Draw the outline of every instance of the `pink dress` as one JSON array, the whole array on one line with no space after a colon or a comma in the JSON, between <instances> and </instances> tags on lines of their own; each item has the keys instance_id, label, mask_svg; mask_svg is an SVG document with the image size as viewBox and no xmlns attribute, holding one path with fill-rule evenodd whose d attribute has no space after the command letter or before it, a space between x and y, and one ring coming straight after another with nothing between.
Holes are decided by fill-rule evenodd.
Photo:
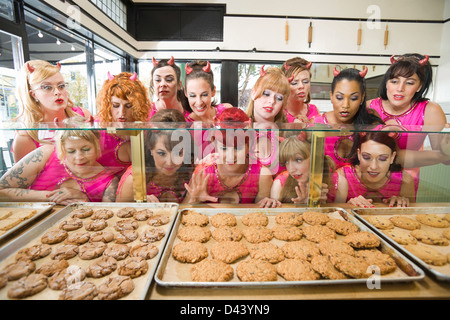
<instances>
[{"instance_id":1,"label":"pink dress","mask_svg":"<svg viewBox=\"0 0 450 320\"><path fill-rule=\"evenodd\" d=\"M76 181L80 187L80 188L88 197L91 202L101 202L105 191L115 176L108 168L106 168L92 177L83 179L75 176L69 169L64 162L62 165L57 156L56 148L55 148L43 169L38 175L29 189L34 190L45 190L52 191L58 189L63 182L72 179Z\"/></svg>"},{"instance_id":2,"label":"pink dress","mask_svg":"<svg viewBox=\"0 0 450 320\"><path fill-rule=\"evenodd\" d=\"M48 143L54 143L54 140L55 130L41 130L37 132L40 137L42 132L43 135L46 135L41 138L41 140L48 141ZM83 110L79 107L72 107L72 110L77 113L84 117L85 117ZM43 145L36 140L32 138L33 142L34 141L36 148L38 148ZM11 152L13 152L13 148L11 145Z\"/></svg>"},{"instance_id":3,"label":"pink dress","mask_svg":"<svg viewBox=\"0 0 450 320\"><path fill-rule=\"evenodd\" d=\"M178 203L180 203L183 201L185 196L185 192L184 183L189 181L182 182L179 186L167 187L163 187L156 184L151 181L146 185L147 191L146 195L155 195L159 200L161 196L166 193L172 193L177 200ZM129 166L121 178L118 185L117 194L122 190L124 182L128 176L132 175L132 166Z\"/></svg>"},{"instance_id":4,"label":"pink dress","mask_svg":"<svg viewBox=\"0 0 450 320\"><path fill-rule=\"evenodd\" d=\"M197 147L201 149L201 155L197 158L203 158L209 154L215 152L213 145L211 141L211 134L212 134L211 130L205 130L195 129L190 131L193 136L194 140ZM220 104L216 106L213 106L215 109L216 118L227 108L224 104ZM192 113L185 113L185 118L186 122L197 122L191 116Z\"/></svg>"},{"instance_id":5,"label":"pink dress","mask_svg":"<svg viewBox=\"0 0 450 320\"><path fill-rule=\"evenodd\" d=\"M383 107L381 98L377 98L372 100L369 107L377 112L385 123L387 125L398 127L400 130L409 131L418 131L422 130L424 124L425 112L428 101L419 102L415 104L405 112L399 115L390 115ZM422 150L424 142L428 134L424 133L416 133L400 133L397 138L397 144L400 149L415 150L417 151ZM419 179L419 174L420 168L413 168L405 170L410 173L414 179L416 192L418 187Z\"/></svg>"},{"instance_id":6,"label":"pink dress","mask_svg":"<svg viewBox=\"0 0 450 320\"><path fill-rule=\"evenodd\" d=\"M325 137L325 148L324 153L332 158L336 165L336 169L342 166L350 164L350 158L341 157L338 152L340 144L346 140L350 140L350 142L347 141L347 143L353 144L353 139L352 135L348 135L344 136L329 136ZM329 124L328 120L325 113L324 114L314 117L314 123Z\"/></svg>"},{"instance_id":7,"label":"pink dress","mask_svg":"<svg viewBox=\"0 0 450 320\"><path fill-rule=\"evenodd\" d=\"M119 158L119 150L122 145L127 142L127 140L116 135L107 133L107 130L100 130L100 139L99 139L101 150L101 156L96 160L104 167L108 168L113 171L119 178L127 168L131 165L131 161L121 161Z\"/></svg>"},{"instance_id":8,"label":"pink dress","mask_svg":"<svg viewBox=\"0 0 450 320\"><path fill-rule=\"evenodd\" d=\"M345 176L348 182L348 190L347 201L360 195L364 196L364 197L376 200L379 202L385 199L389 199L393 196L399 196L402 184L403 176L401 171L397 172L391 172L389 177L385 184L381 188L377 190L373 190L364 185L357 174L354 166L345 166L342 168Z\"/></svg>"},{"instance_id":9,"label":"pink dress","mask_svg":"<svg viewBox=\"0 0 450 320\"><path fill-rule=\"evenodd\" d=\"M285 184L287 179L289 176L289 172L286 170L281 172L275 177L274 182L278 180L279 182L280 180L281 188L283 188Z\"/></svg>"},{"instance_id":10,"label":"pink dress","mask_svg":"<svg viewBox=\"0 0 450 320\"><path fill-rule=\"evenodd\" d=\"M307 104L307 118L310 119L319 115L320 115L318 108L315 105L311 104ZM285 109L283 110L287 118L288 122L288 123L292 123L297 118L294 116L286 110Z\"/></svg>"},{"instance_id":11,"label":"pink dress","mask_svg":"<svg viewBox=\"0 0 450 320\"><path fill-rule=\"evenodd\" d=\"M236 192L239 197L239 203L254 203L259 189L259 179L262 166L258 163L249 165L247 170L241 181L234 186L231 187L224 185L219 175L216 162L214 164L207 166L197 166L196 171L201 167L205 168L205 175L210 174L208 181L207 190L209 195L218 198L220 203L220 197L228 193Z\"/></svg>"}]
</instances>

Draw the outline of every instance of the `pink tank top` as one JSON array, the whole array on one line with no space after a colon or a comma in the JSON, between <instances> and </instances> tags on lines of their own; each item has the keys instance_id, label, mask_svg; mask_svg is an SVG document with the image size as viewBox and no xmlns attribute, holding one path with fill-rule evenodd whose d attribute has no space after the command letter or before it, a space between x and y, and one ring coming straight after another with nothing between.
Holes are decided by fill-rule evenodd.
<instances>
[{"instance_id":1,"label":"pink tank top","mask_svg":"<svg viewBox=\"0 0 450 320\"><path fill-rule=\"evenodd\" d=\"M342 168L348 183L348 190L347 201L360 195L365 196L363 197L373 199L379 202L383 200L391 198L393 196L399 196L401 188L402 182L402 172L391 172L389 177L385 184L380 189L376 190L372 190L363 184L356 172L355 166L345 166Z\"/></svg>"},{"instance_id":2,"label":"pink tank top","mask_svg":"<svg viewBox=\"0 0 450 320\"><path fill-rule=\"evenodd\" d=\"M72 179L76 180L81 189L88 197L91 202L101 202L105 191L115 176L108 168L106 168L97 174L89 178L82 179L74 175L64 163L62 165L57 156L56 148L55 148L43 169L38 175L33 183L29 188L32 190L45 190L52 191L60 187L61 184L66 181Z\"/></svg>"},{"instance_id":3,"label":"pink tank top","mask_svg":"<svg viewBox=\"0 0 450 320\"><path fill-rule=\"evenodd\" d=\"M281 187L283 188L289 175L289 172L286 170L281 172L275 177L274 182L277 180L280 181Z\"/></svg>"},{"instance_id":4,"label":"pink tank top","mask_svg":"<svg viewBox=\"0 0 450 320\"><path fill-rule=\"evenodd\" d=\"M351 164L350 163L351 158L341 157L338 152L340 144L345 142L353 145L353 139L352 135L347 135L345 136L329 136L325 137L325 148L324 153L332 158L336 165L336 169L342 166ZM324 114L314 117L314 123L329 124L327 119L325 113Z\"/></svg>"},{"instance_id":5,"label":"pink tank top","mask_svg":"<svg viewBox=\"0 0 450 320\"><path fill-rule=\"evenodd\" d=\"M159 200L161 196L166 193L172 193L176 199L179 204L184 200L185 192L184 183L188 183L188 181L184 181L178 186L168 187L164 187L157 185L151 181L146 185L147 191L146 195L155 195ZM132 166L129 166L121 178L118 185L117 194L119 194L123 187L124 182L128 176L132 175Z\"/></svg>"},{"instance_id":6,"label":"pink tank top","mask_svg":"<svg viewBox=\"0 0 450 320\"><path fill-rule=\"evenodd\" d=\"M311 104L307 104L307 118L310 119L319 115L320 115L318 108L315 105ZM284 112L287 118L288 123L292 123L297 118L294 116L286 110L284 108Z\"/></svg>"},{"instance_id":7,"label":"pink tank top","mask_svg":"<svg viewBox=\"0 0 450 320\"><path fill-rule=\"evenodd\" d=\"M114 134L110 134L105 130L100 130L100 138L101 156L97 161L103 166L110 169L111 171L115 172L116 175L120 177L127 168L131 165L131 161L121 161L118 156L120 147L128 141Z\"/></svg>"},{"instance_id":8,"label":"pink tank top","mask_svg":"<svg viewBox=\"0 0 450 320\"><path fill-rule=\"evenodd\" d=\"M236 192L239 197L239 203L254 203L256 197L258 193L259 187L259 180L261 168L262 167L259 163L249 165L247 170L245 174L239 183L232 187L224 185L219 175L216 162L212 165L204 167L205 169L205 174L210 174L208 182L207 190L209 195L214 197L218 197L220 203L220 197L228 193ZM196 167L196 172L197 171L200 166Z\"/></svg>"}]
</instances>

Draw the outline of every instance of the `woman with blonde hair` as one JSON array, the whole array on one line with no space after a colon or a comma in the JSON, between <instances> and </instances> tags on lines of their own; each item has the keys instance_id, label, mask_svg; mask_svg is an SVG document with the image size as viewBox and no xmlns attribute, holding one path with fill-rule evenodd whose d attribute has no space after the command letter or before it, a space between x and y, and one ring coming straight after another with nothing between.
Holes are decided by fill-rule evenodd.
<instances>
[{"instance_id":1,"label":"woman with blonde hair","mask_svg":"<svg viewBox=\"0 0 450 320\"><path fill-rule=\"evenodd\" d=\"M50 123L59 122L76 115L80 115L88 119L92 115L87 109L75 106L69 97L67 90L67 85L61 73L61 66L58 62L56 66L46 61L40 60L32 60L25 63L21 70L17 80L17 93L20 109L20 114L15 120L19 121L23 124L25 128L35 128L37 123ZM13 141L12 150L15 163L27 154L46 143L53 143L53 131L45 130L28 130L26 131L17 131ZM44 132L50 136L43 137Z\"/></svg>"}]
</instances>

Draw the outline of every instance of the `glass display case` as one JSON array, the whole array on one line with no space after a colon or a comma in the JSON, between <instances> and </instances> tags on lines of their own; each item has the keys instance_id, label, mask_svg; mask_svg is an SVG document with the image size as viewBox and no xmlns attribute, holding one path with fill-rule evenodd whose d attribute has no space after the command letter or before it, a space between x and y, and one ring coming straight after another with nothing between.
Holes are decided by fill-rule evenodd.
<instances>
[{"instance_id":1,"label":"glass display case","mask_svg":"<svg viewBox=\"0 0 450 320\"><path fill-rule=\"evenodd\" d=\"M207 203L259 203L271 206L276 203L266 203L263 199L276 199L279 206L288 203L300 206L316 207L331 203L344 203L360 195L371 203L399 204L400 198L413 202L449 202L450 198L450 132L448 128L374 126L360 127L294 123L264 127L257 123L226 126L201 123L85 123L81 126L57 125L50 123L41 123L32 128L25 128L20 123L2 122L0 129L4 142L13 138L14 134L37 131L39 138L52 141L64 131L95 132L100 138L100 147L108 161L101 162L117 176L116 202L139 202L156 201L176 202L194 206ZM4 171L0 188L8 187L8 179L21 174L12 165L3 161ZM121 161L118 149L125 145L131 161ZM104 146L105 137L111 138L114 143ZM3 157L12 150L8 146L3 148ZM3 195L1 201L27 201L7 198ZM24 188L32 188L31 184L23 184ZM56 165L64 164L64 159Z\"/></svg>"}]
</instances>

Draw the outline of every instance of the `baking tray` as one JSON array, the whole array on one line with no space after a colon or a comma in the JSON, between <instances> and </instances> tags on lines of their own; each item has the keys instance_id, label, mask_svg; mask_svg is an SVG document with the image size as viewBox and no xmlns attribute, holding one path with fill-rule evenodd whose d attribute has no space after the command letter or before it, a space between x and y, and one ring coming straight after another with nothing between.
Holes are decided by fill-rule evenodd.
<instances>
[{"instance_id":1,"label":"baking tray","mask_svg":"<svg viewBox=\"0 0 450 320\"><path fill-rule=\"evenodd\" d=\"M417 207L397 208L358 208L352 209L353 214L361 221L369 227L381 237L387 241L398 250L409 257L430 274L434 276L437 280L444 281L450 281L450 262L443 266L436 266L430 265L415 256L407 250L400 244L396 242L380 230L364 219L364 215L380 215L388 217L399 215L408 216L411 218L418 214L435 214L442 216L446 214L450 214L450 207ZM428 245L418 241L418 244L435 249L446 255L450 253L450 245L448 246ZM440 230L441 232L446 228L435 228L421 224L422 229L427 229L439 232ZM405 228L400 230L408 232Z\"/></svg>"},{"instance_id":2,"label":"baking tray","mask_svg":"<svg viewBox=\"0 0 450 320\"><path fill-rule=\"evenodd\" d=\"M260 288L287 287L307 285L329 285L346 284L367 283L368 279L359 279L329 280L325 279L308 281L287 281L278 275L278 281L256 282L241 282L236 275L236 264L243 259L248 259L249 256L240 259L231 264L234 270L234 277L230 281L224 282L198 282L190 280L190 268L194 265L189 263L181 263L175 260L171 255L173 246L182 240L177 239L178 230L181 224L181 217L183 210L181 210L173 227L162 257L159 263L155 276L155 282L160 286L177 288L178 287L239 288ZM210 217L215 214L222 212L231 213L237 217L238 229L243 227L240 217L252 212L260 212L268 215L269 221L268 228L272 228L276 223L274 218L277 213L284 212L297 212L302 213L308 211L319 211L327 214L331 217L348 220L353 223L362 231L372 231L352 215L352 214L341 208L330 208L278 208L274 209L248 208L202 208L184 209L200 212ZM406 257L395 249L388 243L381 238L381 243L380 247L381 251L391 255L397 263L398 268L394 273L381 276L380 282L407 282L421 280L425 276L423 271ZM207 247L208 251L208 258L211 258L210 251L210 247L217 242L212 237L208 242L204 243ZM285 242L274 238L270 241L281 247L280 243L284 244ZM212 231L214 227L209 224L209 226ZM244 237L241 241L247 243ZM338 239L343 236L336 235ZM302 225L307 225L304 221Z\"/></svg>"},{"instance_id":3,"label":"baking tray","mask_svg":"<svg viewBox=\"0 0 450 320\"><path fill-rule=\"evenodd\" d=\"M166 234L161 240L153 243L158 249L158 254L153 258L147 261L149 265L148 271L143 275L133 279L136 288L128 295L122 298L122 300L144 300L146 296L160 258L177 215L179 206L178 203L81 203L74 203L65 207L47 219L38 224L22 235L0 249L0 270L10 263L15 262L15 254L21 249L39 243L42 235L49 230L54 228L58 228L59 223L69 216L72 211L79 208L92 208L93 210L105 208L115 212L121 208L126 207L133 207L138 210L149 209L156 211L155 214L170 214L171 219L169 223L160 227L163 228ZM50 300L58 299L61 291L57 290L53 290L48 287L41 292L25 299ZM77 256L68 260L69 265L78 265L82 266L91 264L96 259L88 260L82 260ZM117 269L112 274L99 278L94 278L86 277L85 281L93 282L96 286L109 277L117 275ZM113 227L115 221L127 218L118 218L115 214L114 217L107 220L108 226L104 230L108 230L116 232ZM9 281L6 287L0 289L0 300L9 299L6 292L14 281ZM51 261L50 254L48 256L34 261L36 265L36 269L45 262ZM138 221L139 225L138 233L146 225L146 221ZM139 239L127 244L131 247L141 242ZM51 246L58 246L65 243L62 242ZM122 263L125 260L119 260L118 265ZM76 232L82 229L78 229L70 232Z\"/></svg>"},{"instance_id":4,"label":"baking tray","mask_svg":"<svg viewBox=\"0 0 450 320\"><path fill-rule=\"evenodd\" d=\"M23 221L17 225L0 235L0 242L11 234L25 226L30 224L45 213L51 210L56 204L52 202L0 202L0 209L10 209L14 212L10 217L14 217L14 213L21 209L27 209L36 210L36 213L31 217Z\"/></svg>"}]
</instances>

